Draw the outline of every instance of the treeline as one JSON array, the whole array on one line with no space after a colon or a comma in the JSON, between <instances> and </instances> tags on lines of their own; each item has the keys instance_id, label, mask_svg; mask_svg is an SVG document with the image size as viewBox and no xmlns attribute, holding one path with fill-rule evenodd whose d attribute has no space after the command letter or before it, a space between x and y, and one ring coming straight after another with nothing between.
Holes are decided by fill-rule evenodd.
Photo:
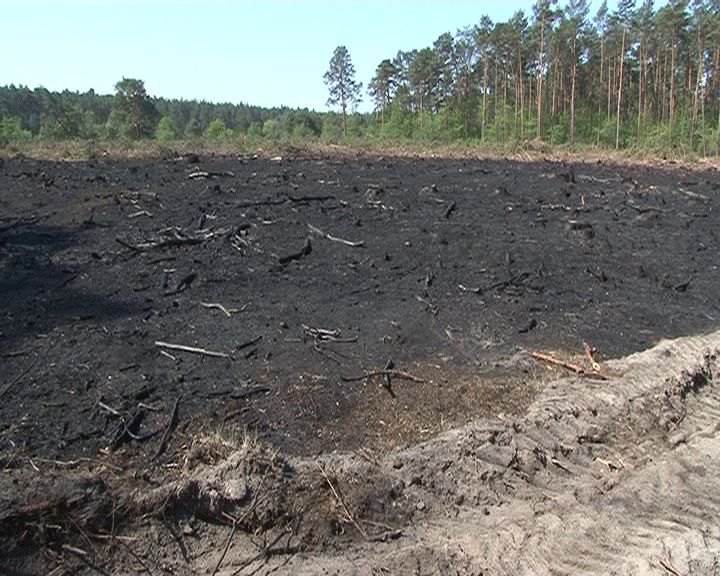
<instances>
[{"instance_id":1,"label":"treeline","mask_svg":"<svg viewBox=\"0 0 720 576\"><path fill-rule=\"evenodd\" d=\"M24 86L0 86L0 144L31 139L54 140L88 139L109 140L120 138L155 138L162 140L208 138L221 139L244 135L278 138L295 137L299 138L320 137L325 129L329 137L338 131L339 121L335 116L302 109L278 108L265 108L251 105L157 98L147 96L142 80L124 79L117 84L115 95L100 95L91 90L83 93L70 91L52 92L44 88L31 89ZM134 117L132 101L140 102L136 112L140 117Z\"/></svg>"},{"instance_id":2,"label":"treeline","mask_svg":"<svg viewBox=\"0 0 720 576\"><path fill-rule=\"evenodd\" d=\"M590 0L569 0L561 7L556 0L535 0L528 15L520 10L507 22L494 22L485 16L475 25L439 36L432 46L399 53L380 62L367 88L376 112L369 114L345 114L354 107L360 95L347 48L339 47L324 78L330 89L329 103L340 107L340 113L166 99L147 96L142 80L124 79L117 84L114 96L9 86L0 88L0 143L26 139L76 139L154 138L159 140L244 137L320 139L337 142L346 137L450 142L463 140L501 146L535 140L556 144L577 144L626 149L677 150L703 155L720 154L720 0L670 0L657 8L651 0L621 0L612 12L604 1L595 14L590 14Z\"/></svg>"},{"instance_id":3,"label":"treeline","mask_svg":"<svg viewBox=\"0 0 720 576\"><path fill-rule=\"evenodd\" d=\"M552 143L584 143L616 148L638 147L664 149L678 147L705 155L720 152L720 0L672 0L656 8L652 0L620 0L614 12L603 2L596 14L590 15L590 0L570 0L561 8L555 0L536 0L529 15L519 10L509 21L494 23L484 16L477 25L439 36L432 46L399 54L380 63L369 87L383 134L406 137L467 138L499 143L537 139Z\"/></svg>"}]
</instances>

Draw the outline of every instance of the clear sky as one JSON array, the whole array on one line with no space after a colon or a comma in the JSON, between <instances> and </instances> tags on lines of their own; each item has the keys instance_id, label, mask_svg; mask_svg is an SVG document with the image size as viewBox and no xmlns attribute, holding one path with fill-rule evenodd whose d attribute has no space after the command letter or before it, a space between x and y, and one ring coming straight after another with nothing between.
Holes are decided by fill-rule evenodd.
<instances>
[{"instance_id":1,"label":"clear sky","mask_svg":"<svg viewBox=\"0 0 720 576\"><path fill-rule=\"evenodd\" d=\"M398 51L429 46L440 34L476 24L485 13L495 21L507 20L519 8L530 14L532 0L235 0L0 0L0 85L12 84L84 91L92 88L99 93L114 93L114 84L123 77L142 78L149 94L155 96L272 106L304 107L324 111L328 93L322 79L336 45L346 45L357 71L356 79L366 87L381 59L394 57ZM364 90L362 110L369 109L369 99ZM593 10L601 3L594 0Z\"/></svg>"}]
</instances>

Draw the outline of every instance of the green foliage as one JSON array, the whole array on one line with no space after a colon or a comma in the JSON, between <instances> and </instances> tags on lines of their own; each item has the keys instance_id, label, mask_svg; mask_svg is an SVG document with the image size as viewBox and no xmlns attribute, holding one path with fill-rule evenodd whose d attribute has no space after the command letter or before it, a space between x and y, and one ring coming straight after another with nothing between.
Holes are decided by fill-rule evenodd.
<instances>
[{"instance_id":1,"label":"green foliage","mask_svg":"<svg viewBox=\"0 0 720 576\"><path fill-rule=\"evenodd\" d=\"M129 135L135 138L151 137L154 133L159 114L146 92L143 80L124 78L115 85L116 93L113 105L113 110L117 115L121 123L127 125L129 129Z\"/></svg>"},{"instance_id":2,"label":"green foliage","mask_svg":"<svg viewBox=\"0 0 720 576\"><path fill-rule=\"evenodd\" d=\"M20 119L16 117L7 117L0 119L0 145L6 145L10 143L19 142L29 140L32 136L31 132L23 128Z\"/></svg>"},{"instance_id":3,"label":"green foliage","mask_svg":"<svg viewBox=\"0 0 720 576\"><path fill-rule=\"evenodd\" d=\"M227 129L225 123L222 119L216 118L211 121L206 131L206 135L209 140L214 141L230 138L232 135L232 131Z\"/></svg>"},{"instance_id":4,"label":"green foliage","mask_svg":"<svg viewBox=\"0 0 720 576\"><path fill-rule=\"evenodd\" d=\"M159 122L155 132L155 138L159 141L170 141L178 139L178 132L174 122L171 117L163 116Z\"/></svg>"},{"instance_id":5,"label":"green foliage","mask_svg":"<svg viewBox=\"0 0 720 576\"><path fill-rule=\"evenodd\" d=\"M192 118L186 123L184 130L184 137L191 140L196 139L202 136L204 131L202 124L196 119Z\"/></svg>"},{"instance_id":6,"label":"green foliage","mask_svg":"<svg viewBox=\"0 0 720 576\"><path fill-rule=\"evenodd\" d=\"M327 114L323 120L321 136L321 141L330 144L335 144L341 142L343 135L343 127L342 118L337 114Z\"/></svg>"},{"instance_id":7,"label":"green foliage","mask_svg":"<svg viewBox=\"0 0 720 576\"><path fill-rule=\"evenodd\" d=\"M592 145L614 149L618 127L620 147L663 153L720 154L720 0L669 0L657 6L650 0L623 0L613 3L602 2L596 15L589 16L589 0L534 0L527 15L519 10L506 22L494 22L484 15L476 25L440 35L432 44L382 58L368 86L375 113L353 114L361 95L347 47L337 46L324 77L329 91L329 113L224 103L219 104L148 97L141 80L122 79L114 96L9 86L0 88L0 118L16 118L20 122L3 132L21 132L43 140L96 139L170 138L172 134L190 139L224 140L245 135L253 139L265 138L279 143L299 139L338 143L364 138L379 141L418 140L422 145L462 140L464 146L514 146L524 140L539 150L550 144Z\"/></svg>"},{"instance_id":8,"label":"green foliage","mask_svg":"<svg viewBox=\"0 0 720 576\"><path fill-rule=\"evenodd\" d=\"M258 122L254 122L247 128L247 136L255 138L261 138L263 135L263 125Z\"/></svg>"},{"instance_id":9,"label":"green foliage","mask_svg":"<svg viewBox=\"0 0 720 576\"><path fill-rule=\"evenodd\" d=\"M279 139L282 134L281 129L277 120L273 118L270 118L265 121L262 127L261 132L265 137L273 139Z\"/></svg>"},{"instance_id":10,"label":"green foliage","mask_svg":"<svg viewBox=\"0 0 720 576\"><path fill-rule=\"evenodd\" d=\"M408 139L412 137L413 133L413 115L404 109L400 102L393 102L389 111L386 115L384 125L381 130L380 137L392 140Z\"/></svg>"},{"instance_id":11,"label":"green foliage","mask_svg":"<svg viewBox=\"0 0 720 576\"><path fill-rule=\"evenodd\" d=\"M83 124L80 138L90 140L96 139L101 137L103 128L101 124L100 124L96 115L92 110L86 110L83 115Z\"/></svg>"},{"instance_id":12,"label":"green foliage","mask_svg":"<svg viewBox=\"0 0 720 576\"><path fill-rule=\"evenodd\" d=\"M566 144L569 140L569 135L570 131L569 126L569 118L562 116L555 121L550 130L550 145Z\"/></svg>"},{"instance_id":13,"label":"green foliage","mask_svg":"<svg viewBox=\"0 0 720 576\"><path fill-rule=\"evenodd\" d=\"M104 137L111 140L122 139L129 140L132 136L130 127L123 116L114 109L110 114L103 128L103 133Z\"/></svg>"}]
</instances>

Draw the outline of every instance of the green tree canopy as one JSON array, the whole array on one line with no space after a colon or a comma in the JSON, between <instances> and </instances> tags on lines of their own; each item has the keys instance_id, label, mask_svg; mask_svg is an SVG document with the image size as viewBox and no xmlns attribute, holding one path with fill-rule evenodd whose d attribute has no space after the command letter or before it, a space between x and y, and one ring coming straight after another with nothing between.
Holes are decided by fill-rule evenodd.
<instances>
[{"instance_id":1,"label":"green tree canopy","mask_svg":"<svg viewBox=\"0 0 720 576\"><path fill-rule=\"evenodd\" d=\"M151 137L154 133L158 118L158 112L147 94L142 80L128 78L124 78L115 85L116 92L113 104L113 109L120 121L125 123L129 128L130 135L136 138Z\"/></svg>"},{"instance_id":2,"label":"green tree canopy","mask_svg":"<svg viewBox=\"0 0 720 576\"><path fill-rule=\"evenodd\" d=\"M374 101L376 111L380 111L382 124L384 125L385 112L391 103L396 85L396 78L397 70L391 59L385 59L378 65L375 75L368 85L368 92Z\"/></svg>"}]
</instances>

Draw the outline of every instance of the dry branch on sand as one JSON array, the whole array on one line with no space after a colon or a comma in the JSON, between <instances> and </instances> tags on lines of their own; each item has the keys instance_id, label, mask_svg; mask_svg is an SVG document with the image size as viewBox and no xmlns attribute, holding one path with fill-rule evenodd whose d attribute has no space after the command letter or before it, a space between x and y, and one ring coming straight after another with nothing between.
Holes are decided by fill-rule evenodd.
<instances>
[{"instance_id":1,"label":"dry branch on sand","mask_svg":"<svg viewBox=\"0 0 720 576\"><path fill-rule=\"evenodd\" d=\"M567 369L582 377L590 379L605 381L614 379L613 377L603 374L595 370L586 370L580 366L566 361L561 360L547 354L536 352L531 352L531 356L536 359L547 363Z\"/></svg>"}]
</instances>

